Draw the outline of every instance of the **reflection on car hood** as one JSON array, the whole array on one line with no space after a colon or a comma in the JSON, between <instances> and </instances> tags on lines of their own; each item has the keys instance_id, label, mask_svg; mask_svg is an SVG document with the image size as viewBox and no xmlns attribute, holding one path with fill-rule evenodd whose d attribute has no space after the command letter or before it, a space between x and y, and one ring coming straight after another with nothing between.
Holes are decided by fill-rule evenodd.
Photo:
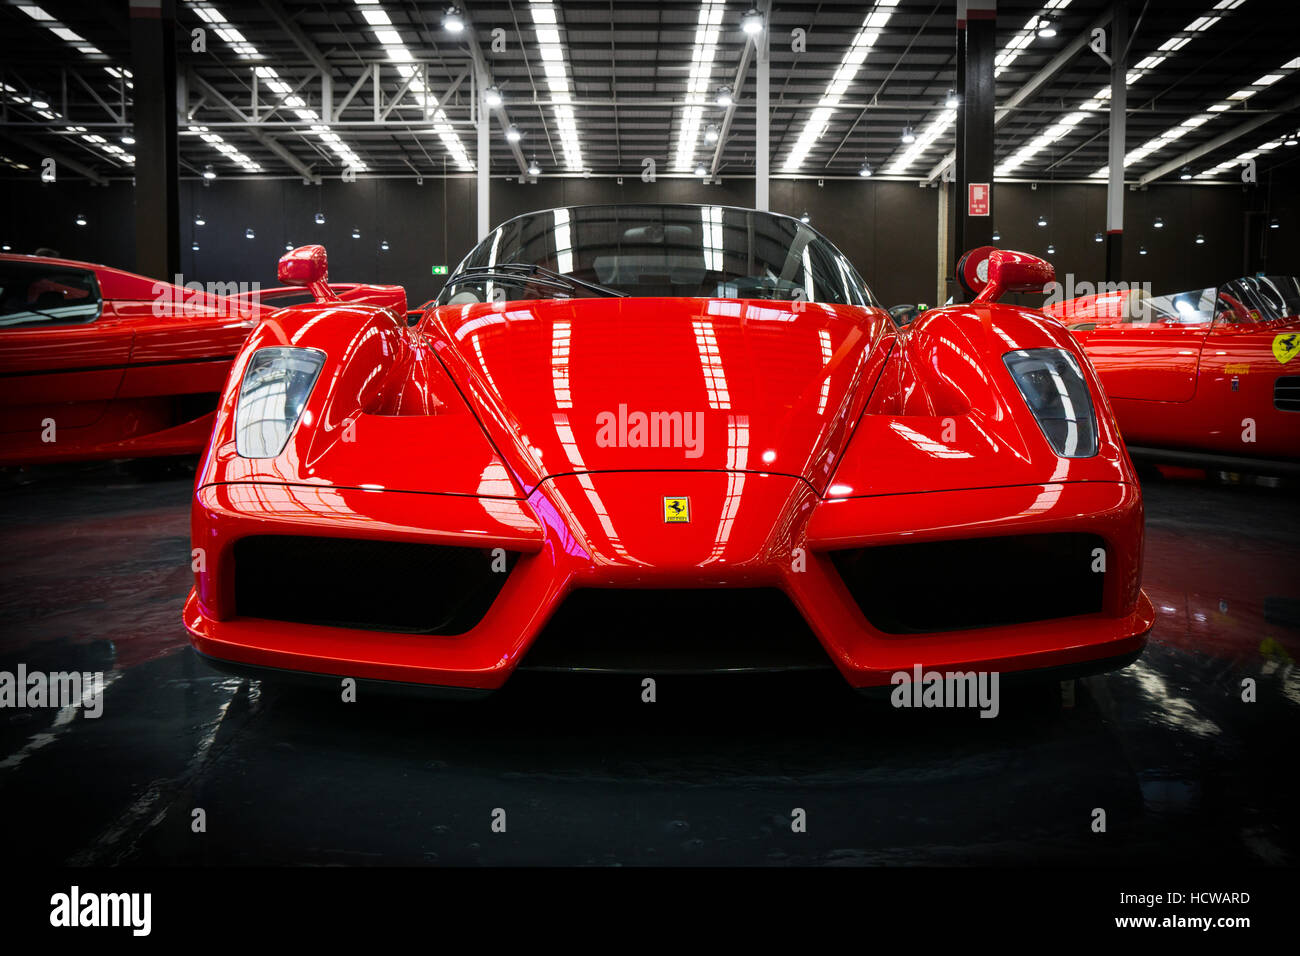
<instances>
[{"instance_id":1,"label":"reflection on car hood","mask_svg":"<svg viewBox=\"0 0 1300 956\"><path fill-rule=\"evenodd\" d=\"M581 299L445 306L436 311L430 334L439 353L505 459L527 489L549 476L607 470L751 470L803 476L820 489L844 445L879 370L875 347L890 324L885 312L850 306L745 300L656 298L652 299Z\"/></svg>"}]
</instances>

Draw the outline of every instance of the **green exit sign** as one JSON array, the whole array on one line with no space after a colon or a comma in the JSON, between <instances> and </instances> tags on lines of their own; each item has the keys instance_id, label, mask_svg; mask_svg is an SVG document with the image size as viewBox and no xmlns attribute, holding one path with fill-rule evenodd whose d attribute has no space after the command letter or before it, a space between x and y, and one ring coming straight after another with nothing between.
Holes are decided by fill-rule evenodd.
<instances>
[{"instance_id":1,"label":"green exit sign","mask_svg":"<svg viewBox=\"0 0 1300 956\"><path fill-rule=\"evenodd\" d=\"M432 265L432 275L446 275L448 271L448 267L445 265Z\"/></svg>"}]
</instances>

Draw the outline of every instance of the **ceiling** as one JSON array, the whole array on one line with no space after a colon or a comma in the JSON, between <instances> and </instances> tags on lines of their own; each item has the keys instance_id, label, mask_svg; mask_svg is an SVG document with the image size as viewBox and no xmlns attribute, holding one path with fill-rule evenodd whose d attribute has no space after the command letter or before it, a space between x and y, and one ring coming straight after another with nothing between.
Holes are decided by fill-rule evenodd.
<instances>
[{"instance_id":1,"label":"ceiling","mask_svg":"<svg viewBox=\"0 0 1300 956\"><path fill-rule=\"evenodd\" d=\"M639 175L650 158L658 175L690 175L701 161L712 176L754 175L756 52L740 24L749 0L714 1L715 33L699 30L703 1L647 3L642 0L558 0L553 7L560 44L539 43L536 3L521 0L461 3L471 27L457 36L442 28L443 6L406 0L176 0L178 70L185 84L181 156L185 175L335 175L352 162L366 175L468 174L475 158L473 43L504 100L490 123L491 172L516 176L533 159L545 175ZM950 0L902 0L892 3L777 0L769 17L771 174L816 177L855 176L865 162L877 176L926 179L954 145L944 101L955 84L955 3ZM1300 46L1281 24L1288 7L1263 0L1133 0L1127 16L1136 29L1129 52L1127 149L1151 148L1126 164L1126 178L1135 182L1206 143L1212 147L1189 163L1188 173L1203 181L1235 181L1242 153L1265 169L1300 155L1282 141L1300 125ZM0 7L0 175L24 174L44 149L70 159L90 176L130 176L130 79L112 74L131 67L128 3L7 0ZM1001 178L1094 180L1106 164L1108 111L1098 95L1109 83L1109 66L1086 45L1005 115L994 136ZM1111 8L1108 0L998 0L996 50L1020 49L997 76L997 102L1005 105ZM1041 38L1031 26L1046 7L1055 7L1056 36ZM721 85L736 85L736 106L730 112L713 101ZM324 122L326 74L334 111L353 93L333 123ZM710 124L725 132L718 152L703 139ZM909 125L920 139L911 150L899 138ZM195 29L205 29L206 50L192 50ZM683 139L682 124L698 115L698 132ZM845 56L863 45L866 59L845 65ZM505 139L507 124L521 133L517 148ZM436 99L437 107L419 101L421 85ZM795 30L806 31L803 48L792 49ZM48 19L34 19L23 7L37 7Z\"/></svg>"}]
</instances>

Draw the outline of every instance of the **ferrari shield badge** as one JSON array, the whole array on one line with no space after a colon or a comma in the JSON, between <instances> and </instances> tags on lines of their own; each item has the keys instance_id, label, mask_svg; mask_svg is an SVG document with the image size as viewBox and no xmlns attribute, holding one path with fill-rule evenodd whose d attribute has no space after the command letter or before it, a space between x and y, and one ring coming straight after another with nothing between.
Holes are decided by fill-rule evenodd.
<instances>
[{"instance_id":1,"label":"ferrari shield badge","mask_svg":"<svg viewBox=\"0 0 1300 956\"><path fill-rule=\"evenodd\" d=\"M689 497L664 497L663 501L664 511L664 519L666 523L690 523Z\"/></svg>"},{"instance_id":2,"label":"ferrari shield badge","mask_svg":"<svg viewBox=\"0 0 1300 956\"><path fill-rule=\"evenodd\" d=\"M1300 333L1293 332L1278 334L1273 341L1272 348L1274 356L1280 363L1285 364L1300 351Z\"/></svg>"}]
</instances>

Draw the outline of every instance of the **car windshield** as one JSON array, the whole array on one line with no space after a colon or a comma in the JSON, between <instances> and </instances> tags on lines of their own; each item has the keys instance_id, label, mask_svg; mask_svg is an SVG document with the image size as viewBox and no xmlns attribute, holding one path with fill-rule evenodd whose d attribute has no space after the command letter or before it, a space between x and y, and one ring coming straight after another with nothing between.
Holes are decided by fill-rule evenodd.
<instances>
[{"instance_id":1,"label":"car windshield","mask_svg":"<svg viewBox=\"0 0 1300 956\"><path fill-rule=\"evenodd\" d=\"M1294 276L1253 276L1240 278L1224 284L1218 290L1218 312L1216 318L1220 323L1233 324L1263 322L1300 316L1300 279Z\"/></svg>"},{"instance_id":2,"label":"car windshield","mask_svg":"<svg viewBox=\"0 0 1300 956\"><path fill-rule=\"evenodd\" d=\"M1128 306L1135 313L1124 320L1201 327L1217 324L1247 324L1300 316L1300 280L1291 276L1253 276L1236 279L1217 287L1208 287L1152 297L1140 297Z\"/></svg>"},{"instance_id":3,"label":"car windshield","mask_svg":"<svg viewBox=\"0 0 1300 956\"><path fill-rule=\"evenodd\" d=\"M734 207L675 205L615 205L561 208L526 214L504 223L478 244L456 268L438 298L438 305L537 298L598 296L748 298L873 306L877 304L859 275L842 253L807 225L793 218Z\"/></svg>"}]
</instances>

